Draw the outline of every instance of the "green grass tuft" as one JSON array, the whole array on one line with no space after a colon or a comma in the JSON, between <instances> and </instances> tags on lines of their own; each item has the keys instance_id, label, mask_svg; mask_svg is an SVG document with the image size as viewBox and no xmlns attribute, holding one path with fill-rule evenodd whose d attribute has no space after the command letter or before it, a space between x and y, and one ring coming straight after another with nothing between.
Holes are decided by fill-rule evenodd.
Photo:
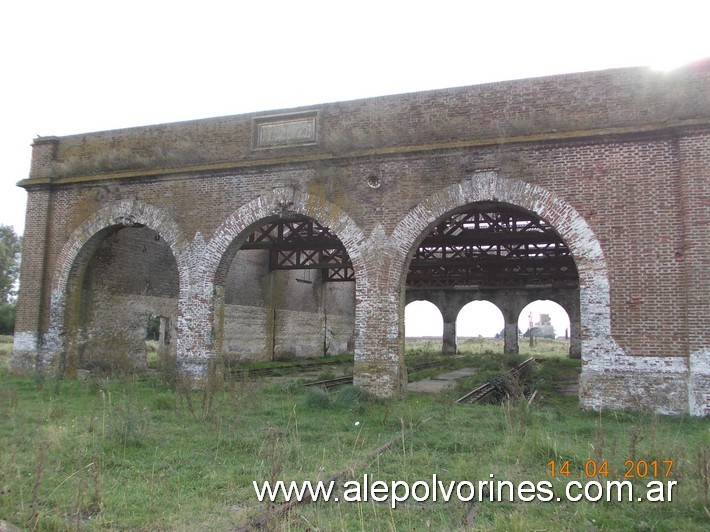
<instances>
[{"instance_id":1,"label":"green grass tuft","mask_svg":"<svg viewBox=\"0 0 710 532\"><path fill-rule=\"evenodd\" d=\"M315 386L307 388L304 398L306 407L312 409L328 409L332 407L332 399L330 393L321 387Z\"/></svg>"}]
</instances>

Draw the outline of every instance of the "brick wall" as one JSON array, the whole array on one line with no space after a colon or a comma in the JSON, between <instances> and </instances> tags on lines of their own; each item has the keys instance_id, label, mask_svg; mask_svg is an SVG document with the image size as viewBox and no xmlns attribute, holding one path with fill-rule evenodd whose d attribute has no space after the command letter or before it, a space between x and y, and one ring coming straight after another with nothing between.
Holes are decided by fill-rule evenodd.
<instances>
[{"instance_id":1,"label":"brick wall","mask_svg":"<svg viewBox=\"0 0 710 532\"><path fill-rule=\"evenodd\" d=\"M72 374L79 368L129 372L138 369L146 369L147 363L146 337L151 316L162 316L168 319L168 326L173 333L167 336L174 338L177 334L176 325L179 288L179 278L176 263L169 246L153 231L147 228L125 227L115 227L100 241L81 273L77 272L76 286L67 297L67 308L63 324L67 351L61 364L67 373ZM170 342L168 352L175 353L174 342Z\"/></svg>"},{"instance_id":2,"label":"brick wall","mask_svg":"<svg viewBox=\"0 0 710 532\"><path fill-rule=\"evenodd\" d=\"M140 222L158 233L174 256L178 278L176 352L185 372L199 374L208 360L225 348L237 307L270 308L262 303L237 302L228 280L239 249L252 227L283 213L298 213L330 227L346 247L356 269L354 317L355 380L383 395L397 395L407 382L402 363L404 280L410 253L434 224L455 209L477 201L500 201L523 207L550 222L572 250L580 275L580 314L583 368L581 401L584 408L651 407L666 412L705 411L709 339L707 237L709 200L710 63L705 62L668 74L641 69L626 69L558 76L314 106L303 109L227 117L36 141L31 177L20 184L30 191L15 350L16 367L55 359L66 347L62 332L80 272L113 227ZM285 302L292 330L305 330L313 311L293 308L305 295L294 292Z\"/></svg>"}]
</instances>

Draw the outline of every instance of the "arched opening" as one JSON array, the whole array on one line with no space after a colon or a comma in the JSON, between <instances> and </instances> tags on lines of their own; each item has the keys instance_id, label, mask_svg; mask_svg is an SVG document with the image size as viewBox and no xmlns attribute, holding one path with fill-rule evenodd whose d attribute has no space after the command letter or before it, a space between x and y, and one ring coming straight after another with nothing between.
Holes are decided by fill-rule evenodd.
<instances>
[{"instance_id":1,"label":"arched opening","mask_svg":"<svg viewBox=\"0 0 710 532\"><path fill-rule=\"evenodd\" d=\"M577 272L567 278L569 292L575 301L578 317L572 317L580 326L580 351L583 362L580 379L580 405L586 409L595 409L605 401L593 384L608 380L609 359L625 354L612 336L611 325L610 286L606 262L600 241L584 218L574 206L561 197L538 185L518 179L500 177L495 170L481 170L431 196L411 210L396 227L392 234L395 241L401 243L397 250L399 260L392 263L391 277L398 279L397 293L406 292L406 300L410 299L409 292L415 289L410 282L411 264L416 255L428 252L426 239L439 225L452 216L466 212L468 206L479 204L484 205L516 206L517 210L545 221L559 240L554 242L568 255ZM517 319L520 311L530 300L523 291L519 300L523 301L517 309L505 308L497 300L506 320L506 345L509 337L517 343ZM404 352L404 342L400 341L398 352L402 360ZM469 287L461 286L459 290L476 291L473 282ZM399 305L399 320L403 320L403 305ZM539 232L552 234L542 226ZM531 300L549 297L538 295ZM493 297L479 297L493 301ZM567 309L571 316L575 311ZM420 280L427 278L421 275Z\"/></svg>"},{"instance_id":2,"label":"arched opening","mask_svg":"<svg viewBox=\"0 0 710 532\"><path fill-rule=\"evenodd\" d=\"M68 277L65 291L66 301L64 318L65 348L60 365L62 371L72 374L78 369L124 373L145 370L148 366L149 338L154 317L160 317L153 335L158 343L157 352L159 358L175 357L175 343L169 340L176 337L175 325L178 311L179 279L177 264L170 246L156 231L140 223L131 221L102 229L85 243L75 259Z\"/></svg>"},{"instance_id":3,"label":"arched opening","mask_svg":"<svg viewBox=\"0 0 710 532\"><path fill-rule=\"evenodd\" d=\"M171 320L169 316L151 315L148 321L146 333L147 359L147 365L149 369L158 369L165 366L170 354L171 336Z\"/></svg>"},{"instance_id":4,"label":"arched opening","mask_svg":"<svg viewBox=\"0 0 710 532\"><path fill-rule=\"evenodd\" d=\"M355 278L352 262L342 242L329 228L306 216L290 215L263 219L249 227L232 242L222 259L215 278L217 295L215 329L217 355L229 366L241 362L286 360L352 353L354 348Z\"/></svg>"},{"instance_id":5,"label":"arched opening","mask_svg":"<svg viewBox=\"0 0 710 532\"><path fill-rule=\"evenodd\" d=\"M468 303L459 311L456 321L457 343L459 352L474 353L489 351L503 353L504 326L505 322L503 314L496 305L488 301L479 300Z\"/></svg>"},{"instance_id":6,"label":"arched opening","mask_svg":"<svg viewBox=\"0 0 710 532\"><path fill-rule=\"evenodd\" d=\"M405 310L405 348L408 353L416 352L441 353L442 337L444 330L444 324L441 312L437 306L429 301L423 300L416 300L406 305Z\"/></svg>"},{"instance_id":7,"label":"arched opening","mask_svg":"<svg viewBox=\"0 0 710 532\"><path fill-rule=\"evenodd\" d=\"M429 301L421 300L410 302L405 308L405 329L407 338L440 337L443 331L443 320L442 315L438 307Z\"/></svg>"},{"instance_id":8,"label":"arched opening","mask_svg":"<svg viewBox=\"0 0 710 532\"><path fill-rule=\"evenodd\" d=\"M407 301L412 300L424 294L428 300L445 301L444 310L445 331L448 314L453 314L451 329L457 330L456 312L471 300L488 300L496 306L503 321L498 320L494 334L502 333L504 353L513 355L518 353L518 319L521 308L531 300L540 299L540 294L552 294L579 303L579 275L571 250L552 225L537 214L521 207L498 201L481 201L472 203L443 215L419 237L412 251L406 278Z\"/></svg>"},{"instance_id":9,"label":"arched opening","mask_svg":"<svg viewBox=\"0 0 710 532\"><path fill-rule=\"evenodd\" d=\"M569 314L561 304L550 300L535 300L524 307L520 313L518 320L518 328L521 333L521 349L525 352L544 352L558 356L571 356L572 352L570 348L573 329Z\"/></svg>"}]
</instances>

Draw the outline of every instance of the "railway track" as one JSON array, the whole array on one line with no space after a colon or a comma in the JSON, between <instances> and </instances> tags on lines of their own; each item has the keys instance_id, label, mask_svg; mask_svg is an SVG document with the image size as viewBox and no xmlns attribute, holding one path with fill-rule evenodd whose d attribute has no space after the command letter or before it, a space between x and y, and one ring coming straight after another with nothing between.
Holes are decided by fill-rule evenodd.
<instances>
[{"instance_id":1,"label":"railway track","mask_svg":"<svg viewBox=\"0 0 710 532\"><path fill-rule=\"evenodd\" d=\"M502 375L483 384L456 400L456 404L475 403L496 393L507 393L511 382L526 374L536 362L535 358L531 357ZM346 360L321 362L301 363L270 368L242 368L238 367L230 368L228 373L231 377L244 379L251 378L268 377L276 375L286 375L315 370L322 368L348 364ZM307 383L303 387L319 387L329 390L345 385L354 383L352 375ZM423 370L442 366L450 362L456 356L447 359L415 364L407 368L408 374L412 374Z\"/></svg>"},{"instance_id":2,"label":"railway track","mask_svg":"<svg viewBox=\"0 0 710 532\"><path fill-rule=\"evenodd\" d=\"M517 379L528 372L536 362L535 358L531 357L501 376L491 380L479 386L466 394L455 401L457 404L474 403L492 395L494 392L501 391L508 393L509 382L513 381L517 382Z\"/></svg>"},{"instance_id":3,"label":"railway track","mask_svg":"<svg viewBox=\"0 0 710 532\"><path fill-rule=\"evenodd\" d=\"M353 376L345 376L337 378L313 382L305 384L304 387L321 387L328 390L344 385L353 383ZM447 359L416 364L408 367L406 371L410 374L427 369L441 366L450 362L451 360L460 357L452 357Z\"/></svg>"},{"instance_id":4,"label":"railway track","mask_svg":"<svg viewBox=\"0 0 710 532\"><path fill-rule=\"evenodd\" d=\"M353 376L351 375L337 378L319 381L304 384L304 387L320 387L329 390L343 385L352 384L353 382Z\"/></svg>"},{"instance_id":5,"label":"railway track","mask_svg":"<svg viewBox=\"0 0 710 532\"><path fill-rule=\"evenodd\" d=\"M330 367L347 364L352 364L352 362L344 361L327 361L325 362L317 362L301 363L268 368L254 368L234 366L228 369L227 373L230 377L240 379L267 377L278 375L287 375L307 371L317 370L326 367Z\"/></svg>"}]
</instances>

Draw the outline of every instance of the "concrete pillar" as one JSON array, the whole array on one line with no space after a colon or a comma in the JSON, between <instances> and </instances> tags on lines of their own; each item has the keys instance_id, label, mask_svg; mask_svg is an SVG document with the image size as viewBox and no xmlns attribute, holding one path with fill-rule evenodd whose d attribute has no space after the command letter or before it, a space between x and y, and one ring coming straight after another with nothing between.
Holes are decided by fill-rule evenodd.
<instances>
[{"instance_id":1,"label":"concrete pillar","mask_svg":"<svg viewBox=\"0 0 710 532\"><path fill-rule=\"evenodd\" d=\"M513 289L500 289L493 291L488 291L486 300L496 305L502 313L504 320L504 354L509 355L519 355L518 323L518 319L523 307L527 304L528 296L527 292Z\"/></svg>"},{"instance_id":2,"label":"concrete pillar","mask_svg":"<svg viewBox=\"0 0 710 532\"><path fill-rule=\"evenodd\" d=\"M442 354L447 355L452 355L457 353L457 340L456 323L459 312L462 306L460 302L447 296L446 292L440 291L436 299L435 303L442 315L443 321Z\"/></svg>"},{"instance_id":3,"label":"concrete pillar","mask_svg":"<svg viewBox=\"0 0 710 532\"><path fill-rule=\"evenodd\" d=\"M504 354L509 355L519 355L519 344L517 316L513 317L506 315L509 313L504 313L505 322L504 329Z\"/></svg>"},{"instance_id":4,"label":"concrete pillar","mask_svg":"<svg viewBox=\"0 0 710 532\"><path fill-rule=\"evenodd\" d=\"M442 354L448 355L457 354L456 320L448 321L445 318L444 323L442 345Z\"/></svg>"}]
</instances>

